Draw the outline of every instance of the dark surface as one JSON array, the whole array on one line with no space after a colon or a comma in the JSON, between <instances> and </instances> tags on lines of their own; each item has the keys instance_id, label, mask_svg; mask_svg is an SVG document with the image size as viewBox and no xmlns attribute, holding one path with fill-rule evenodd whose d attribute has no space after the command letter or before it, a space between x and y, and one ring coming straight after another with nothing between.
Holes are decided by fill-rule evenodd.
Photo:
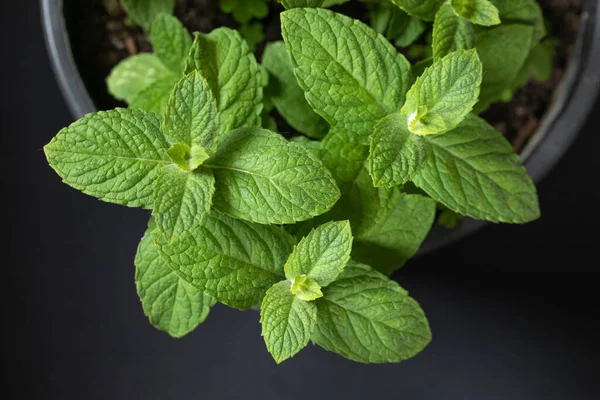
<instances>
[{"instance_id":1,"label":"dark surface","mask_svg":"<svg viewBox=\"0 0 600 400\"><path fill-rule=\"evenodd\" d=\"M263 346L257 314L216 306L206 324L183 340L174 340L153 329L145 319L135 292L132 263L136 245L143 232L147 217L145 212L103 203L65 186L46 163L41 149L59 129L72 121L58 90L44 48L36 0L17 2L0 1L0 35L1 72L0 129L3 167L4 255L5 334L3 358L8 365L9 398L30 399L283 399L327 398L332 399L394 398L411 400L428 399L519 400L598 399L600 395L597 360L600 354L595 327L598 323L596 274L600 193L598 185L600 105L567 155L539 187L543 211L542 220L525 226L490 226L473 236L439 252L412 261L395 277L419 300L430 317L435 342L421 355L400 365L359 365L311 346L292 360L276 367Z\"/></svg>"}]
</instances>

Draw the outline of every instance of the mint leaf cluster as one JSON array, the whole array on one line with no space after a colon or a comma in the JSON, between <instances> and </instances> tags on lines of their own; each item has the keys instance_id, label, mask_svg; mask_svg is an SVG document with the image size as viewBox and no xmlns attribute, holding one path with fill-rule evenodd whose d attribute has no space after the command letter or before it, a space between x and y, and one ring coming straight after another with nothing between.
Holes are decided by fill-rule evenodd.
<instances>
[{"instance_id":1,"label":"mint leaf cluster","mask_svg":"<svg viewBox=\"0 0 600 400\"><path fill-rule=\"evenodd\" d=\"M369 0L370 26L328 9L349 0L278 0L283 40L267 44L258 62L252 49L263 39L261 19L269 13L269 0L220 0L220 7L240 23L240 32L225 27L192 35L172 14L174 2L164 0L124 1L131 20L144 28L154 52L131 56L118 64L107 79L108 90L129 107L91 113L60 131L44 148L49 163L67 185L103 201L150 210L150 219L135 256L135 284L144 312L155 327L174 337L183 337L205 321L216 302L242 310L260 308L261 331L267 348L277 363L290 359L311 342L354 361L366 363L400 362L416 355L431 341L431 332L422 308L389 276L416 254L435 222L450 229L467 217L497 222L524 223L540 217L536 188L508 141L477 114L496 101L506 99L532 77L545 80L551 71L552 45L545 37L542 15L536 1L482 0ZM295 131L276 133L281 122L274 111ZM422 55L412 66L403 53Z\"/></svg>"}]
</instances>

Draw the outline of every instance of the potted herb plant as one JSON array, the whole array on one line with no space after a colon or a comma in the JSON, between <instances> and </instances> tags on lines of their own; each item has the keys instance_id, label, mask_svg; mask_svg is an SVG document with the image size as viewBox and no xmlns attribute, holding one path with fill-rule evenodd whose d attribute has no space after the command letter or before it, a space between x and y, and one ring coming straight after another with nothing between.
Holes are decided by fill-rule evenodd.
<instances>
[{"instance_id":1,"label":"potted herb plant","mask_svg":"<svg viewBox=\"0 0 600 400\"><path fill-rule=\"evenodd\" d=\"M496 129L512 122L498 119L496 103L512 101L530 81L552 81L554 54L562 49L548 33L550 25L536 1L476 0L387 0L367 1L313 0L251 1L221 0L214 18L227 25L197 33L174 15L174 0L102 2L106 15L127 13L122 28L138 36L126 36L123 45L131 55L114 61L111 72L101 78L111 96L124 103L113 109L95 112L78 75L66 71L72 54L56 66L74 113L83 117L59 132L44 149L50 165L67 184L104 201L151 210L151 219L136 255L136 286L150 323L178 338L201 324L216 301L243 310L259 306L266 347L278 363L293 356L310 342L359 362L400 362L422 351L432 336L421 306L388 276L416 254L435 223L457 229L449 232L435 227L431 247L475 229L475 220L499 223L527 223L541 216L535 186L515 150L531 161L531 173L539 179L558 157L557 144L566 147L577 129L560 132L570 114L585 112L577 101L593 102L599 79L588 70L599 58L589 40L598 40L596 1L585 2L570 68L557 89L559 95L541 123L532 114L511 142ZM57 2L44 1L48 38L54 50L62 27L56 24ZM263 26L280 39L265 43ZM574 78L592 80L584 86ZM278 30L267 29L275 21Z\"/></svg>"}]
</instances>

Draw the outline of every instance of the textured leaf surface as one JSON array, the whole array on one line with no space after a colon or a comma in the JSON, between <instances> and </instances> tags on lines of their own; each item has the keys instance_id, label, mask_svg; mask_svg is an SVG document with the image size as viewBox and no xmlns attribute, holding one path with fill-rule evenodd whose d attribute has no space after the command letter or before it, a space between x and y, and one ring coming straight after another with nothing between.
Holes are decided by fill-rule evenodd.
<instances>
[{"instance_id":1,"label":"textured leaf surface","mask_svg":"<svg viewBox=\"0 0 600 400\"><path fill-rule=\"evenodd\" d=\"M335 352L351 360L366 363L400 362L414 356L425 348L431 340L431 334L427 320L418 303L408 295L407 291L401 288L398 284L367 266L351 262L336 281L324 289L324 297L316 300L317 308L317 324L311 340L327 350Z\"/></svg>"},{"instance_id":2,"label":"textured leaf surface","mask_svg":"<svg viewBox=\"0 0 600 400\"><path fill-rule=\"evenodd\" d=\"M161 62L179 76L183 72L184 64L190 49L192 42L190 35L187 30L183 25L176 17L166 14L160 14L155 19L152 25L150 36L150 41L152 44L154 52Z\"/></svg>"},{"instance_id":3,"label":"textured leaf surface","mask_svg":"<svg viewBox=\"0 0 600 400\"><path fill-rule=\"evenodd\" d=\"M155 54L138 54L125 59L115 66L111 71L106 81L109 92L116 98L130 103L142 92L155 83L161 81L173 81L177 79L175 75L163 64Z\"/></svg>"},{"instance_id":4,"label":"textured leaf surface","mask_svg":"<svg viewBox=\"0 0 600 400\"><path fill-rule=\"evenodd\" d=\"M85 193L105 201L135 207L152 208L153 184L160 170L169 162L166 152L168 146L160 130L160 122L157 115L143 111L116 108L118 109L89 114L60 131L44 148L49 164L61 177L65 183Z\"/></svg>"},{"instance_id":5,"label":"textured leaf surface","mask_svg":"<svg viewBox=\"0 0 600 400\"><path fill-rule=\"evenodd\" d=\"M499 10L488 0L451 0L451 5L459 15L476 24L486 26L490 26L500 24Z\"/></svg>"},{"instance_id":6,"label":"textured leaf surface","mask_svg":"<svg viewBox=\"0 0 600 400\"><path fill-rule=\"evenodd\" d=\"M378 187L392 187L400 185L412 179L426 161L426 149L421 137L415 135L408 130L406 117L396 112L384 118L377 124L371 137L370 156L369 160L370 170L374 185Z\"/></svg>"},{"instance_id":7,"label":"textured leaf surface","mask_svg":"<svg viewBox=\"0 0 600 400\"><path fill-rule=\"evenodd\" d=\"M297 82L293 72L293 67L284 42L275 42L269 44L266 48L262 60L262 64L270 74L269 85L269 98L273 103L279 112L294 129L311 137L316 138L323 138L327 132L328 128L328 124L322 117L315 113L306 100L304 92L300 87Z\"/></svg>"},{"instance_id":8,"label":"textured leaf surface","mask_svg":"<svg viewBox=\"0 0 600 400\"><path fill-rule=\"evenodd\" d=\"M207 318L211 307L217 302L214 298L205 294L178 277L160 256L148 230L144 235L139 245L135 259L136 272L135 277L136 286L145 314L156 328L167 333L173 337L180 338L192 331Z\"/></svg>"},{"instance_id":9,"label":"textured leaf surface","mask_svg":"<svg viewBox=\"0 0 600 400\"><path fill-rule=\"evenodd\" d=\"M263 105L263 98L262 79L258 64L246 43L237 31L227 28L219 28L208 34L198 34L194 41L186 63L186 74L196 70L200 71L207 80L217 101L217 105L219 112L219 132L224 134L234 129L242 127L260 126L261 122L260 117Z\"/></svg>"},{"instance_id":10,"label":"textured leaf surface","mask_svg":"<svg viewBox=\"0 0 600 400\"><path fill-rule=\"evenodd\" d=\"M510 89L518 74L524 65L530 51L534 33L534 27L520 24L502 24L496 27L486 29L479 32L476 37L476 47L483 65L484 73L481 89L480 101L475 108L476 113L484 110L491 104L504 98L506 90Z\"/></svg>"},{"instance_id":11,"label":"textured leaf surface","mask_svg":"<svg viewBox=\"0 0 600 400\"><path fill-rule=\"evenodd\" d=\"M329 132L323 140L321 146L320 157L323 163L332 174L342 193L346 192L359 173L364 163L368 156L369 150L368 146L363 145L361 138L357 135L350 131L332 127Z\"/></svg>"},{"instance_id":12,"label":"textured leaf surface","mask_svg":"<svg viewBox=\"0 0 600 400\"><path fill-rule=\"evenodd\" d=\"M409 14L428 21L433 21L436 13L440 7L444 0L389 0L394 4L401 8Z\"/></svg>"},{"instance_id":13,"label":"textured leaf surface","mask_svg":"<svg viewBox=\"0 0 600 400\"><path fill-rule=\"evenodd\" d=\"M386 114L399 110L403 103L410 79L410 64L385 38L363 23L325 9L292 9L281 14L283 36L295 67L295 73L301 88L306 92L306 98L316 112L322 116L326 121L337 128L357 133L366 142L375 124Z\"/></svg>"},{"instance_id":14,"label":"textured leaf surface","mask_svg":"<svg viewBox=\"0 0 600 400\"><path fill-rule=\"evenodd\" d=\"M436 15L433 28L433 53L434 59L441 58L452 52L459 50L466 50L474 47L474 32L473 25L467 20L459 16L454 10L450 4L444 4L440 9Z\"/></svg>"},{"instance_id":15,"label":"textured leaf surface","mask_svg":"<svg viewBox=\"0 0 600 400\"><path fill-rule=\"evenodd\" d=\"M427 197L414 194L406 194L395 191L393 197L388 206L379 215L379 219L360 235L356 237L352 253L352 258L361 262L367 263L379 271L387 275L399 268L408 260L414 256L425 239L431 228L434 221L436 210L435 201Z\"/></svg>"},{"instance_id":16,"label":"textured leaf surface","mask_svg":"<svg viewBox=\"0 0 600 400\"><path fill-rule=\"evenodd\" d=\"M217 212L210 212L205 221L179 240L168 244L159 236L153 235L160 252L170 266L182 279L227 305L241 309L245 309L259 304L268 288L284 279L283 266L293 247L293 239L282 228L255 224L232 218Z\"/></svg>"},{"instance_id":17,"label":"textured leaf surface","mask_svg":"<svg viewBox=\"0 0 600 400\"><path fill-rule=\"evenodd\" d=\"M482 65L475 50L461 50L449 54L443 58L435 61L417 80L408 93L402 111L404 115L408 116L409 128L415 134L424 135L444 133L458 125L471 110L478 100L480 86L482 79Z\"/></svg>"},{"instance_id":18,"label":"textured leaf surface","mask_svg":"<svg viewBox=\"0 0 600 400\"><path fill-rule=\"evenodd\" d=\"M178 81L178 78L174 75L173 75L157 81L145 88L134 97L129 104L129 108L143 110L162 115L165 113L166 107L171 93Z\"/></svg>"},{"instance_id":19,"label":"textured leaf surface","mask_svg":"<svg viewBox=\"0 0 600 400\"><path fill-rule=\"evenodd\" d=\"M278 134L259 128L243 128L229 133L219 148L217 154L204 165L213 168L216 180L216 192L213 200L214 208L232 216L260 223L275 224L290 223L305 220L328 211L339 198L340 193L331 175L323 165L310 151L295 143L289 142Z\"/></svg>"},{"instance_id":20,"label":"textured leaf surface","mask_svg":"<svg viewBox=\"0 0 600 400\"><path fill-rule=\"evenodd\" d=\"M286 278L291 279L299 275L304 275L316 281L321 287L325 287L335 280L349 260L352 247L352 233L349 221L327 222L315 228L295 246L293 251L286 263L284 269Z\"/></svg>"},{"instance_id":21,"label":"textured leaf surface","mask_svg":"<svg viewBox=\"0 0 600 400\"><path fill-rule=\"evenodd\" d=\"M168 102L165 114L163 126L164 135L172 144L181 143L191 146L202 146L210 156L216 151L218 134L217 117L217 104L207 82L198 71L193 71L182 79L175 87Z\"/></svg>"},{"instance_id":22,"label":"textured leaf surface","mask_svg":"<svg viewBox=\"0 0 600 400\"><path fill-rule=\"evenodd\" d=\"M317 308L314 302L303 301L290 292L290 281L282 281L271 287L267 292L262 302L261 313L262 334L269 352L278 364L292 357L308 344L311 335L314 330L317 319Z\"/></svg>"},{"instance_id":23,"label":"textured leaf surface","mask_svg":"<svg viewBox=\"0 0 600 400\"><path fill-rule=\"evenodd\" d=\"M157 232L163 235L166 241L172 241L189 233L192 228L206 217L210 209L215 188L214 183L214 177L211 170L204 168L191 172L187 172L174 165L166 166L155 183L153 215L155 217Z\"/></svg>"},{"instance_id":24,"label":"textured leaf surface","mask_svg":"<svg viewBox=\"0 0 600 400\"><path fill-rule=\"evenodd\" d=\"M540 212L535 186L508 141L490 125L480 118L469 115L457 128L443 135L425 137L429 153L428 161L414 179L414 183L433 198L456 212L478 219L483 219L495 222L523 223L538 219Z\"/></svg>"},{"instance_id":25,"label":"textured leaf surface","mask_svg":"<svg viewBox=\"0 0 600 400\"><path fill-rule=\"evenodd\" d=\"M286 9L302 7L318 7L322 5L324 1L325 0L278 0Z\"/></svg>"},{"instance_id":26,"label":"textured leaf surface","mask_svg":"<svg viewBox=\"0 0 600 400\"><path fill-rule=\"evenodd\" d=\"M171 14L173 13L175 5L175 0L120 0L125 8L130 19L147 31L149 31L155 18L162 13Z\"/></svg>"}]
</instances>

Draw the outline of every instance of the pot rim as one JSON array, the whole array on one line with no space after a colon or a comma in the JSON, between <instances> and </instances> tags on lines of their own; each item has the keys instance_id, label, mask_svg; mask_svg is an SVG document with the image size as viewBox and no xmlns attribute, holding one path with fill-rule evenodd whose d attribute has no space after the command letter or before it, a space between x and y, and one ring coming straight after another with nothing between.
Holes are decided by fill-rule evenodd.
<instances>
[{"instance_id":1,"label":"pot rim","mask_svg":"<svg viewBox=\"0 0 600 400\"><path fill-rule=\"evenodd\" d=\"M577 137L582 126L595 103L600 85L600 0L586 0L583 4L579 33L572 56L563 79L555 91L552 104L543 118L537 131L528 142L521 154L525 167L537 185L564 155ZM42 22L48 54L61 92L74 119L78 119L97 109L79 73L72 51L66 22L63 12L64 0L40 0ZM451 231L438 225L434 227L416 255L427 254L459 240L491 223L467 218Z\"/></svg>"}]
</instances>

